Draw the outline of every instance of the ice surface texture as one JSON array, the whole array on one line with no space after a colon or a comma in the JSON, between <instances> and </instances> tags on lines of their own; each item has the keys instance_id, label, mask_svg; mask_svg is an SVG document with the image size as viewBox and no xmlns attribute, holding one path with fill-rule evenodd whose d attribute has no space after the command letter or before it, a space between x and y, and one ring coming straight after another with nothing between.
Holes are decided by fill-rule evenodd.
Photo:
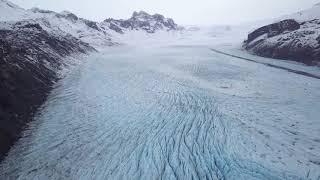
<instances>
[{"instance_id":1,"label":"ice surface texture","mask_svg":"<svg viewBox=\"0 0 320 180\"><path fill-rule=\"evenodd\" d=\"M267 83L262 92L259 86L270 80L264 73L274 73L297 79L305 77L270 68L257 70L261 65L245 62L236 62L228 57L213 54L209 49L195 46L169 46L155 49L149 48L118 47L110 49L103 53L93 55L82 65L62 81L52 94L36 120L31 124L24 137L15 147L1 167L0 178L41 179L186 179L297 179L307 177L307 172L316 178L319 166L314 165L297 167L293 160L297 158L304 164L307 160L300 153L305 153L305 150L292 150L293 146L280 139L282 138L291 139L286 130L296 132L282 124L282 118L300 105L293 96L287 96L282 92L269 92L282 81L277 81L273 84ZM266 124L274 124L278 115L280 131ZM319 83L312 79L306 79L318 87ZM283 116L281 115L283 108L289 108ZM298 87L290 84L282 88ZM282 93L283 98L272 97ZM286 157L287 152L297 156ZM299 138L308 139L297 132ZM274 156L284 158L274 160ZM299 139L296 144L300 149ZM283 148L279 143L286 143ZM304 115L303 111L297 115ZM251 110L252 105L257 107ZM252 87L247 90L245 86ZM313 106L320 105L316 102Z\"/></svg>"}]
</instances>

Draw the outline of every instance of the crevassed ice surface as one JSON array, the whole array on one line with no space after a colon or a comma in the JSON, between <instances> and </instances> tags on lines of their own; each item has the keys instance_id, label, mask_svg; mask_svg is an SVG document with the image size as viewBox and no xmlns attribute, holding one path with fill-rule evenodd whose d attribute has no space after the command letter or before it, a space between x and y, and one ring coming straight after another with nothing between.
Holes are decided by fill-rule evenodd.
<instances>
[{"instance_id":1,"label":"crevassed ice surface","mask_svg":"<svg viewBox=\"0 0 320 180\"><path fill-rule=\"evenodd\" d=\"M84 63L80 65L58 84L36 119L24 133L24 137L18 142L1 165L0 179L317 179L320 175L320 131L319 114L320 84L319 80L213 53L207 45L168 45L154 46L125 46L109 48L97 54L90 55Z\"/></svg>"}]
</instances>

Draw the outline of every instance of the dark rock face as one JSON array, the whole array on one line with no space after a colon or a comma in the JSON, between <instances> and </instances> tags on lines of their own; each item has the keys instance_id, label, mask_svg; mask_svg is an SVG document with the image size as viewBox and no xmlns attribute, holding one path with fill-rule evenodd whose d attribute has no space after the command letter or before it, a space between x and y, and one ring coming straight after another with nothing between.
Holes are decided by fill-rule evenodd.
<instances>
[{"instance_id":1,"label":"dark rock face","mask_svg":"<svg viewBox=\"0 0 320 180\"><path fill-rule=\"evenodd\" d=\"M96 22L84 19L81 19L87 26L98 31L100 31L100 30Z\"/></svg>"},{"instance_id":2,"label":"dark rock face","mask_svg":"<svg viewBox=\"0 0 320 180\"><path fill-rule=\"evenodd\" d=\"M103 21L109 23L109 29L113 30L121 34L123 34L124 33L122 29L120 27L128 28L127 27L125 21L112 19L113 18L108 18L110 19L105 19L107 20Z\"/></svg>"},{"instance_id":3,"label":"dark rock face","mask_svg":"<svg viewBox=\"0 0 320 180\"><path fill-rule=\"evenodd\" d=\"M43 30L40 25L32 22L23 21L10 25L10 28L4 29L0 29L0 145L0 160L7 153L10 147L19 137L21 131L28 121L32 119L35 112L45 100L54 83L58 78L56 73L63 63L62 58L75 53L84 53L95 50L88 45L71 36L59 36L50 34Z\"/></svg>"},{"instance_id":4,"label":"dark rock face","mask_svg":"<svg viewBox=\"0 0 320 180\"><path fill-rule=\"evenodd\" d=\"M289 20L279 21L281 22L262 27L256 30L248 35L248 39L244 43L244 48L249 51L255 54L265 57L288 60L292 60L304 63L308 65L315 65L320 63L320 46L319 39L320 29L319 20L314 20L301 23L300 24L293 20Z\"/></svg>"},{"instance_id":5,"label":"dark rock face","mask_svg":"<svg viewBox=\"0 0 320 180\"><path fill-rule=\"evenodd\" d=\"M32 8L31 11L37 13L42 13L47 14L56 13L53 11L40 9L38 8Z\"/></svg>"},{"instance_id":6,"label":"dark rock face","mask_svg":"<svg viewBox=\"0 0 320 180\"><path fill-rule=\"evenodd\" d=\"M300 24L294 20L292 19L287 19L289 20L284 20L277 23L272 24L265 26L262 27L256 30L248 35L248 40L246 41L250 42L262 35L265 34L267 34L269 38L280 34L286 31L292 31L296 30L300 28Z\"/></svg>"},{"instance_id":7,"label":"dark rock face","mask_svg":"<svg viewBox=\"0 0 320 180\"><path fill-rule=\"evenodd\" d=\"M75 14L68 12L64 12L61 14L56 13L56 16L59 18L65 18L74 22L78 21L79 19Z\"/></svg>"},{"instance_id":8,"label":"dark rock face","mask_svg":"<svg viewBox=\"0 0 320 180\"><path fill-rule=\"evenodd\" d=\"M143 30L149 33L154 33L158 30L168 30L166 31L174 30L178 30L179 28L177 24L171 19L170 18L166 18L162 15L158 14L151 15L143 11L139 11L141 12L134 12L131 18L127 20L123 20L107 19L103 22L105 22L109 23L109 28L119 33L123 33L123 29L136 30Z\"/></svg>"}]
</instances>

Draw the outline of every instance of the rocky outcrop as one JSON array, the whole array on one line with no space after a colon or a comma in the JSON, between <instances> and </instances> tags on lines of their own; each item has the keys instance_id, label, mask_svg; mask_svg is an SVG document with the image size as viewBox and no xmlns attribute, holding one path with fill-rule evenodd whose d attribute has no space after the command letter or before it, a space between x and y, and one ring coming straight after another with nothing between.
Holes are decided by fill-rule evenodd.
<instances>
[{"instance_id":1,"label":"rocky outcrop","mask_svg":"<svg viewBox=\"0 0 320 180\"><path fill-rule=\"evenodd\" d=\"M35 112L45 100L55 81L58 79L57 72L63 63L63 58L74 53L84 53L95 50L89 44L85 43L70 35L61 36L56 34L47 33L38 23L31 21L20 21L15 23L0 23L0 38L0 145L0 160L10 147L20 135L21 129L25 126L27 122L31 120Z\"/></svg>"},{"instance_id":2,"label":"rocky outcrop","mask_svg":"<svg viewBox=\"0 0 320 180\"><path fill-rule=\"evenodd\" d=\"M287 19L289 20L284 20L277 23L272 24L265 26L262 27L254 31L248 35L248 39L247 42L249 43L257 38L262 35L267 34L267 37L272 37L280 34L284 32L297 30L298 29L300 28L300 24L294 20L292 19Z\"/></svg>"},{"instance_id":3,"label":"rocky outcrop","mask_svg":"<svg viewBox=\"0 0 320 180\"><path fill-rule=\"evenodd\" d=\"M320 64L320 44L319 40L320 32L320 20L314 20L301 23L298 23L293 20L287 20L277 23L262 27L248 35L248 40L244 42L244 48L249 51L253 53L264 57L268 57L277 59L292 60L304 63L308 65L316 65Z\"/></svg>"},{"instance_id":4,"label":"rocky outcrop","mask_svg":"<svg viewBox=\"0 0 320 180\"><path fill-rule=\"evenodd\" d=\"M316 5L309 9L290 15L284 16L285 20L280 21L272 24L261 27L249 34L247 39L243 45L245 49L254 54L266 57L278 59L291 60L300 62L304 63L308 65L320 65L320 6Z\"/></svg>"},{"instance_id":5,"label":"rocky outcrop","mask_svg":"<svg viewBox=\"0 0 320 180\"><path fill-rule=\"evenodd\" d=\"M177 24L171 19L170 18L166 18L162 15L158 14L151 15L143 11L139 11L141 12L134 12L131 18L127 20L116 20L111 18L107 19L102 23L110 28L110 29L115 31L119 33L124 33L124 31L129 30L143 30L149 33L154 33L159 30L171 31L172 30L179 30L179 28Z\"/></svg>"}]
</instances>

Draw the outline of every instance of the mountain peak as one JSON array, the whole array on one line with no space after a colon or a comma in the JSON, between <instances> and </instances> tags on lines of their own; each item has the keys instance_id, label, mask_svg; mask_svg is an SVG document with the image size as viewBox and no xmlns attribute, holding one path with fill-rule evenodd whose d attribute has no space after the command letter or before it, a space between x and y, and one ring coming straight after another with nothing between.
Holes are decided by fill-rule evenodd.
<instances>
[{"instance_id":1,"label":"mountain peak","mask_svg":"<svg viewBox=\"0 0 320 180\"><path fill-rule=\"evenodd\" d=\"M154 19L158 21L164 21L165 19L165 17L164 16L160 14L156 14L152 15L146 12L141 10L142 11L137 12L137 11L134 12L131 18L132 19L143 21L150 20L150 19Z\"/></svg>"},{"instance_id":2,"label":"mountain peak","mask_svg":"<svg viewBox=\"0 0 320 180\"><path fill-rule=\"evenodd\" d=\"M71 12L67 11L63 11L59 14L60 16L73 21L77 21L79 19L76 15Z\"/></svg>"},{"instance_id":3,"label":"mountain peak","mask_svg":"<svg viewBox=\"0 0 320 180\"><path fill-rule=\"evenodd\" d=\"M33 8L30 9L30 10L35 13L52 14L56 14L54 11L46 10L35 7Z\"/></svg>"},{"instance_id":4,"label":"mountain peak","mask_svg":"<svg viewBox=\"0 0 320 180\"><path fill-rule=\"evenodd\" d=\"M145 16L149 16L151 15L146 12L141 10L142 11L137 12L139 11L134 11L133 15L131 16L134 17Z\"/></svg>"},{"instance_id":5,"label":"mountain peak","mask_svg":"<svg viewBox=\"0 0 320 180\"><path fill-rule=\"evenodd\" d=\"M177 24L170 18L166 18L162 15L160 14L156 14L152 15L144 11L135 11L132 15L132 17L126 20L117 20L110 18L105 20L104 22L108 24L109 28L115 31L120 33L124 33L124 30L143 30L149 33L153 33L159 30L163 30L167 31L174 30L178 30L179 28Z\"/></svg>"},{"instance_id":6,"label":"mountain peak","mask_svg":"<svg viewBox=\"0 0 320 180\"><path fill-rule=\"evenodd\" d=\"M169 18L165 18L164 16L160 14L156 14L152 15L144 11L134 11L130 19L124 20L120 19L120 20L113 19L111 18L107 19L104 21L109 28L119 33L124 33L125 30L143 30L149 33L154 33L159 30L171 31L172 30L179 30L180 28L173 20Z\"/></svg>"}]
</instances>

